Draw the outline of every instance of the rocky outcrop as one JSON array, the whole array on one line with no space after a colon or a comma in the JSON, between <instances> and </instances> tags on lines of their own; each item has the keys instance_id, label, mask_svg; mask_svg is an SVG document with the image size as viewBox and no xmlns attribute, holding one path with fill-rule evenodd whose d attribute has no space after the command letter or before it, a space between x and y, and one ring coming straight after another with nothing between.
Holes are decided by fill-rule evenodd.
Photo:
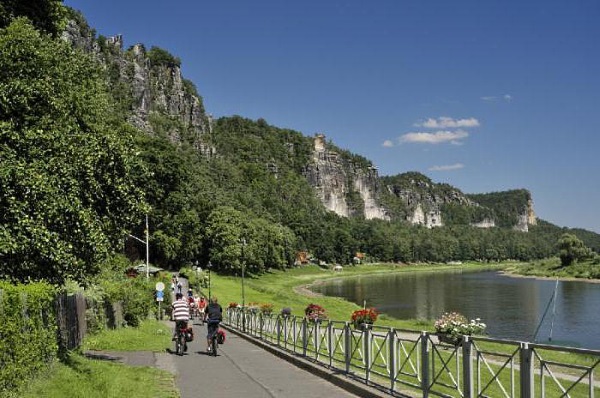
<instances>
[{"instance_id":1,"label":"rocky outcrop","mask_svg":"<svg viewBox=\"0 0 600 398\"><path fill-rule=\"evenodd\" d=\"M533 200L528 200L526 208L519 214L517 216L517 224L513 226L513 229L523 232L528 232L529 228L529 225L537 225L537 218L534 211L533 206Z\"/></svg>"},{"instance_id":2,"label":"rocky outcrop","mask_svg":"<svg viewBox=\"0 0 600 398\"><path fill-rule=\"evenodd\" d=\"M474 223L469 224L474 227L481 228L492 228L496 226L495 221L492 219L486 218L480 222Z\"/></svg>"},{"instance_id":3,"label":"rocky outcrop","mask_svg":"<svg viewBox=\"0 0 600 398\"><path fill-rule=\"evenodd\" d=\"M136 44L127 50L123 50L123 39L121 35L97 38L84 20L70 20L62 35L63 39L72 44L76 48L95 56L106 69L109 76L111 88L117 97L129 97L126 101L130 108L127 113L129 122L136 127L151 134L165 134L175 143L186 141L192 144L202 153L212 154L215 150L204 143L203 136L211 131L211 117L205 112L203 104L192 83L183 78L179 65L172 63L152 63L143 44Z\"/></svg>"},{"instance_id":4,"label":"rocky outcrop","mask_svg":"<svg viewBox=\"0 0 600 398\"><path fill-rule=\"evenodd\" d=\"M355 164L341 156L338 152L328 149L323 134L317 134L314 139L314 146L312 159L309 165L304 169L304 176L315 190L319 198L326 208L343 217L358 216L363 216L368 219L375 218L389 220L389 217L377 201L379 190L379 178L377 169L371 166L366 168Z\"/></svg>"}]
</instances>

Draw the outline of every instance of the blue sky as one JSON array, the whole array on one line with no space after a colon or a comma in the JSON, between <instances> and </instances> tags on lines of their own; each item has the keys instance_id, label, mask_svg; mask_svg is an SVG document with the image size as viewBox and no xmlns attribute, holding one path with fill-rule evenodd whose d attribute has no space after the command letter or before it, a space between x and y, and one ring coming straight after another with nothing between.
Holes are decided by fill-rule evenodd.
<instances>
[{"instance_id":1,"label":"blue sky","mask_svg":"<svg viewBox=\"0 0 600 398\"><path fill-rule=\"evenodd\" d=\"M208 112L217 117L235 114L254 119L263 118L272 125L293 129L310 136L322 132L338 146L372 160L383 176L410 171L420 171L436 182L451 184L466 193L481 193L520 188L530 189L538 217L560 226L583 228L600 232L600 36L600 1L594 0L446 0L317 1L233 0L219 1L185 0L158 1L68 0L64 3L81 11L97 33L107 36L123 34L126 47L137 43L164 48L181 59L184 76L196 84Z\"/></svg>"}]
</instances>

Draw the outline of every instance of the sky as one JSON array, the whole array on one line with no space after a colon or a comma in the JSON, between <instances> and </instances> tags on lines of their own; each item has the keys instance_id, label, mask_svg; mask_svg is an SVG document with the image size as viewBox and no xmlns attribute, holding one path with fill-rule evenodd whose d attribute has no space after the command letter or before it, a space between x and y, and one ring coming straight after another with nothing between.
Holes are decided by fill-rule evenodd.
<instances>
[{"instance_id":1,"label":"sky","mask_svg":"<svg viewBox=\"0 0 600 398\"><path fill-rule=\"evenodd\" d=\"M67 0L63 3L81 11L95 31L103 36L123 35L125 48L138 43L162 48L181 59L183 76L196 84L207 111L215 117L238 115L253 119L262 118L274 126L296 130L309 137L321 132L337 146L370 159L383 176L418 170L437 183L447 183L466 193L483 193L525 188L531 192L537 217L559 226L600 231L600 23L600 0L309 0L297 1L265 0L131 0L123 1Z\"/></svg>"}]
</instances>

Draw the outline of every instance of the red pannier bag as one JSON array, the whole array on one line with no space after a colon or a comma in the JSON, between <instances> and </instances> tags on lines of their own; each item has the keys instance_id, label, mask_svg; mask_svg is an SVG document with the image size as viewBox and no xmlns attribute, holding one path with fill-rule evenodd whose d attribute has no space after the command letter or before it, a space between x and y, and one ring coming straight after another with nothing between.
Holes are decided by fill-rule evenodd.
<instances>
[{"instance_id":1,"label":"red pannier bag","mask_svg":"<svg viewBox=\"0 0 600 398\"><path fill-rule=\"evenodd\" d=\"M219 345L224 344L224 343L226 339L226 335L224 330L220 329L217 332L217 341Z\"/></svg>"}]
</instances>

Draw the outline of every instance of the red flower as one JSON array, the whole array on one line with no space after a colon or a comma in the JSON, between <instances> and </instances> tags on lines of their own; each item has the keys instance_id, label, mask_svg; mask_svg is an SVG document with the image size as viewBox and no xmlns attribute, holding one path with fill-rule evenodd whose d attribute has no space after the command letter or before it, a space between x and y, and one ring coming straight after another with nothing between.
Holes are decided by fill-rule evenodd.
<instances>
[{"instance_id":1,"label":"red flower","mask_svg":"<svg viewBox=\"0 0 600 398\"><path fill-rule=\"evenodd\" d=\"M365 323L373 323L376 321L379 314L375 308L368 308L366 309L362 309L354 311L351 316L351 321L356 324Z\"/></svg>"}]
</instances>

